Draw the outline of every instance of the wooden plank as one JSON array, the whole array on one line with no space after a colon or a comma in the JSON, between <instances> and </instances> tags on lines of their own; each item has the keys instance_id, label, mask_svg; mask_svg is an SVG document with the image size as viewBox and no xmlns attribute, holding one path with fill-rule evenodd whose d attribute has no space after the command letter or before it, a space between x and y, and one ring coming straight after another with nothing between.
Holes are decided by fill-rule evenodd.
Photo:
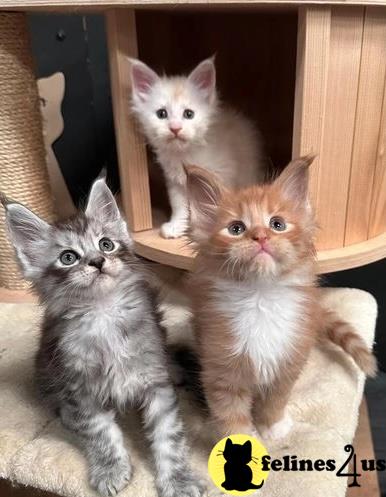
<instances>
[{"instance_id":1,"label":"wooden plank","mask_svg":"<svg viewBox=\"0 0 386 497\"><path fill-rule=\"evenodd\" d=\"M382 110L381 125L379 135L376 158L376 162L372 195L372 199L370 211L369 232L368 234L369 238L379 235L386 232L386 80L385 83Z\"/></svg>"},{"instance_id":2,"label":"wooden plank","mask_svg":"<svg viewBox=\"0 0 386 497\"><path fill-rule=\"evenodd\" d=\"M188 241L184 238L174 239L164 239L159 234L159 229L158 227L154 229L133 234L135 245L135 252L139 255L153 261L170 266L191 271L194 267L195 254L188 245Z\"/></svg>"},{"instance_id":3,"label":"wooden plank","mask_svg":"<svg viewBox=\"0 0 386 497\"><path fill-rule=\"evenodd\" d=\"M111 84L115 127L123 206L131 230L136 231L152 228L151 205L145 142L134 119L130 114L129 105L131 93L131 86L128 57L137 57L137 45L135 19L135 14L133 10L125 9L121 10L111 10L106 14L107 24L107 34L110 66Z\"/></svg>"},{"instance_id":4,"label":"wooden plank","mask_svg":"<svg viewBox=\"0 0 386 497\"><path fill-rule=\"evenodd\" d=\"M317 217L322 229L319 234L317 245L317 249L330 249L343 246L345 227L353 141L362 41L364 8L349 8L335 7L332 10L329 62L324 125L322 140L318 189L316 207Z\"/></svg>"},{"instance_id":5,"label":"wooden plank","mask_svg":"<svg viewBox=\"0 0 386 497\"><path fill-rule=\"evenodd\" d=\"M359 421L355 437L353 444L359 461L365 459L375 459L374 449L368 411L366 400L363 398L360 408L359 417ZM358 497L362 496L371 497L380 497L381 495L378 480L378 473L375 471L369 471L367 472L362 472L360 480L361 488L355 487L348 488L346 497Z\"/></svg>"},{"instance_id":6,"label":"wooden plank","mask_svg":"<svg viewBox=\"0 0 386 497\"><path fill-rule=\"evenodd\" d=\"M369 232L369 222L374 226L373 218L370 214L375 169L377 161L378 143L382 114L382 104L385 85L386 63L386 8L367 7L365 15L358 96L351 170L344 245L348 245L366 240ZM376 200L383 201L383 206L379 206L379 212L374 212L377 224L381 218L382 214L386 215L384 210L386 198L376 186L377 195ZM379 234L386 229L385 216L380 224L382 229L376 229L372 236ZM378 173L383 174L385 168L378 168Z\"/></svg>"},{"instance_id":7,"label":"wooden plank","mask_svg":"<svg viewBox=\"0 0 386 497\"><path fill-rule=\"evenodd\" d=\"M380 235L363 242L339 248L327 250L322 250L317 252L318 268L318 273L327 273L349 269L362 266L382 259L386 257L386 232Z\"/></svg>"},{"instance_id":8,"label":"wooden plank","mask_svg":"<svg viewBox=\"0 0 386 497\"><path fill-rule=\"evenodd\" d=\"M58 10L75 9L78 11L84 9L93 10L124 7L159 6L165 5L181 7L181 3L176 0L0 0L0 10L30 10ZM297 5L324 5L328 4L333 5L384 5L384 0L310 0L306 1L302 0L211 0L207 1L203 0L186 0L183 5L201 5L206 6L211 5L234 5L238 6L243 5L272 5L276 6Z\"/></svg>"},{"instance_id":9,"label":"wooden plank","mask_svg":"<svg viewBox=\"0 0 386 497\"><path fill-rule=\"evenodd\" d=\"M344 245L352 151L362 47L364 9L360 7L348 9L340 7L324 7L308 6L301 9L299 15L297 72L295 100L293 156L314 152L319 155L310 172L310 197L316 209L317 218L322 228L317 239L317 248L321 250L338 248Z\"/></svg>"},{"instance_id":10,"label":"wooden plank","mask_svg":"<svg viewBox=\"0 0 386 497\"><path fill-rule=\"evenodd\" d=\"M299 12L298 29L298 44L296 76L293 148L293 157L314 153L318 155L311 168L309 185L310 195L313 205L317 206L317 200L322 142L326 100L328 67L329 61L330 28L331 22L331 8L327 6L302 7Z\"/></svg>"},{"instance_id":11,"label":"wooden plank","mask_svg":"<svg viewBox=\"0 0 386 497\"><path fill-rule=\"evenodd\" d=\"M133 234L136 253L155 262L191 271L194 267L195 253L185 238L170 240L163 239L159 234L159 230L160 222L156 222L154 229ZM317 253L318 269L318 273L323 274L362 266L386 257L386 233L366 241L346 247L328 250L322 250Z\"/></svg>"}]
</instances>

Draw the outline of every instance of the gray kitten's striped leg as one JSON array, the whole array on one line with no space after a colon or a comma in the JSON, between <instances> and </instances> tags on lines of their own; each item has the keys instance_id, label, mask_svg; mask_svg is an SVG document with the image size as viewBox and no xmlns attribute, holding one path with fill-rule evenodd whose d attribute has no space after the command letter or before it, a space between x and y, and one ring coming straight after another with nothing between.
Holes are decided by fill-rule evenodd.
<instances>
[{"instance_id":1,"label":"gray kitten's striped leg","mask_svg":"<svg viewBox=\"0 0 386 497\"><path fill-rule=\"evenodd\" d=\"M126 486L131 476L132 472L128 454L124 446L122 434L120 429L115 421L113 411L105 411L90 405L82 406L67 403L61 408L60 413L63 425L78 436L84 448L89 466L89 477L91 486L104 496L111 496L116 494Z\"/></svg>"},{"instance_id":2,"label":"gray kitten's striped leg","mask_svg":"<svg viewBox=\"0 0 386 497\"><path fill-rule=\"evenodd\" d=\"M143 405L144 411L144 419L148 437L151 443L157 473L156 482L159 497L200 497L204 491L201 483L192 473L186 461L190 451L186 445L183 430L183 425L179 415L177 398L174 389L169 383L152 386L146 392Z\"/></svg>"}]
</instances>

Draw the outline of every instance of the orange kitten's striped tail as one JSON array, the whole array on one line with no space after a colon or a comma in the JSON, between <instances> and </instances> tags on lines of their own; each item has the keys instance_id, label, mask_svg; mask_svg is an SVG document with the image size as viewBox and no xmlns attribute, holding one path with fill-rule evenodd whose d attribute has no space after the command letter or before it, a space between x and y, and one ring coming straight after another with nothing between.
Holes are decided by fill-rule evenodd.
<instances>
[{"instance_id":1,"label":"orange kitten's striped tail","mask_svg":"<svg viewBox=\"0 0 386 497\"><path fill-rule=\"evenodd\" d=\"M371 377L375 376L377 372L377 364L376 359L372 352L367 346L365 342L350 324L338 318L336 314L330 311L324 311L322 317L321 323L322 331L322 338L326 339L334 343L343 349L346 353L350 355L362 371L367 375Z\"/></svg>"}]
</instances>

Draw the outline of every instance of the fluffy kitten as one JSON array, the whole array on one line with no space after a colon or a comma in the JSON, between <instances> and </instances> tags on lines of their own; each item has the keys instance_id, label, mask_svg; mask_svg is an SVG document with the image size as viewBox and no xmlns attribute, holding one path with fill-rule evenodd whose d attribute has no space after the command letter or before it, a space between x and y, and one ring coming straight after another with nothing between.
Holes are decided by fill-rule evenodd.
<instances>
[{"instance_id":1,"label":"fluffy kitten","mask_svg":"<svg viewBox=\"0 0 386 497\"><path fill-rule=\"evenodd\" d=\"M156 482L159 495L163 497L199 497L202 488L196 482L187 465L183 427L178 411L176 395L168 377L163 336L155 314L155 306L140 264L131 250L131 239L112 194L102 178L93 184L85 213L80 213L68 221L49 225L19 203L6 203L6 216L10 234L21 267L26 278L31 280L45 309L40 347L37 357L37 378L40 389L59 413L64 426L74 433L82 444L89 463L90 484L102 495L114 495L126 486L132 473L129 456L124 446L122 434L115 420L115 410L123 412L129 405L135 404L142 408L146 431L153 451L157 475Z\"/></svg>"},{"instance_id":2,"label":"fluffy kitten","mask_svg":"<svg viewBox=\"0 0 386 497\"><path fill-rule=\"evenodd\" d=\"M187 167L191 220L190 237L198 246L197 269L193 278L194 308L203 386L210 410L217 425L223 433L253 433L257 424L263 437L280 438L291 429L291 420L285 410L291 390L309 355L311 347L318 341L332 341L344 349L368 375L374 375L376 370L375 360L362 339L351 326L320 306L319 290L316 286L314 238L315 222L307 197L308 168L313 158L305 157L291 162L276 180L270 184L233 191L227 189L209 172L195 166Z\"/></svg>"},{"instance_id":3,"label":"fluffy kitten","mask_svg":"<svg viewBox=\"0 0 386 497\"><path fill-rule=\"evenodd\" d=\"M137 60L131 60L132 94L133 110L142 126L147 139L153 148L164 173L172 212L170 221L161 226L161 235L166 238L180 237L186 231L188 214L186 194L186 176L183 166L187 164L199 164L205 168L216 172L226 185L237 187L254 184L263 178L263 161L259 135L252 123L239 113L219 105L216 93L216 73L213 59L207 59L200 63L188 76L160 77L145 64Z\"/></svg>"}]
</instances>

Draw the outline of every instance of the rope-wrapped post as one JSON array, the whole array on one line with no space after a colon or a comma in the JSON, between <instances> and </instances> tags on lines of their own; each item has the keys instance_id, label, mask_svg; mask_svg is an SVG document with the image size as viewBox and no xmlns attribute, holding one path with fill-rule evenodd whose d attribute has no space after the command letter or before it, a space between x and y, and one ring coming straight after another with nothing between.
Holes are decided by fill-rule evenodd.
<instances>
[{"instance_id":1,"label":"rope-wrapped post","mask_svg":"<svg viewBox=\"0 0 386 497\"><path fill-rule=\"evenodd\" d=\"M54 219L54 207L47 174L38 91L35 78L25 13L0 13L0 189L7 197L19 201L33 210L47 220ZM0 287L11 289L21 289L26 287L15 262L14 252L8 241L5 224L4 210L0 207Z\"/></svg>"}]
</instances>

